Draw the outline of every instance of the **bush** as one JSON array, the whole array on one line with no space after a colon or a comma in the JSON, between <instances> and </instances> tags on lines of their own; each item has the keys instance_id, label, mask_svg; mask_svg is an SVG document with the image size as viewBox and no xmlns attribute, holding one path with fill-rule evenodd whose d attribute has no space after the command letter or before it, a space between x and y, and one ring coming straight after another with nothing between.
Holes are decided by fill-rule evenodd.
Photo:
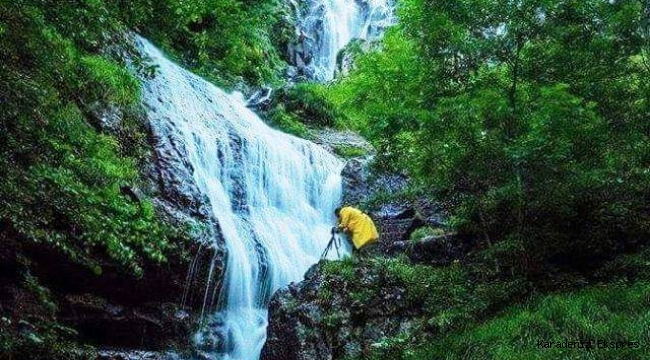
<instances>
[{"instance_id":1,"label":"bush","mask_svg":"<svg viewBox=\"0 0 650 360\"><path fill-rule=\"evenodd\" d=\"M302 83L284 90L279 93L276 101L284 105L287 111L295 115L304 123L311 126L330 127L337 126L342 115L328 99L326 89L323 85L306 83Z\"/></svg>"},{"instance_id":2,"label":"bush","mask_svg":"<svg viewBox=\"0 0 650 360\"><path fill-rule=\"evenodd\" d=\"M280 104L270 111L268 112L267 117L270 125L275 128L284 132L303 138L307 139L311 138L311 134L307 126L301 122L293 115L287 112L282 104Z\"/></svg>"}]
</instances>

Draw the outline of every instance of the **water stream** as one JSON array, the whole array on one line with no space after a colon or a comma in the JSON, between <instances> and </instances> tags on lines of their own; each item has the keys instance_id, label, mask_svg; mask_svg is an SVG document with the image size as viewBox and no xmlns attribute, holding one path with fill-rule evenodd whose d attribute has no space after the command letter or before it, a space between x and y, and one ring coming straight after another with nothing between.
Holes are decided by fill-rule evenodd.
<instances>
[{"instance_id":1,"label":"water stream","mask_svg":"<svg viewBox=\"0 0 650 360\"><path fill-rule=\"evenodd\" d=\"M344 164L319 146L307 141L272 129L247 108L241 96L227 93L166 59L161 52L144 39L138 39L140 49L157 67L157 76L145 82L143 95L152 129L157 137L171 138L186 150L188 163L200 192L207 197L227 249L226 266L222 293L214 304L208 303L205 328L196 335L197 345L212 359L254 360L258 358L266 337L267 302L274 291L290 282L301 280L307 269L317 261L329 238L329 231L334 221L332 212L341 199L341 171Z\"/></svg>"}]
</instances>

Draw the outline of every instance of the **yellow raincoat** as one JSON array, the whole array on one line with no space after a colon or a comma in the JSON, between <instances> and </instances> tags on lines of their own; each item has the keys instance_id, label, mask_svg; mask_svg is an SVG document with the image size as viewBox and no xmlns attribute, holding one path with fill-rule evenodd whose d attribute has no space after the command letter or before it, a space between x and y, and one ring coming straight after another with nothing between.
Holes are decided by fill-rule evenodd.
<instances>
[{"instance_id":1,"label":"yellow raincoat","mask_svg":"<svg viewBox=\"0 0 650 360\"><path fill-rule=\"evenodd\" d=\"M339 223L338 227L342 230L347 230L351 235L353 244L357 250L364 246L377 240L379 237L377 230L371 218L360 210L352 207L343 207L340 211Z\"/></svg>"}]
</instances>

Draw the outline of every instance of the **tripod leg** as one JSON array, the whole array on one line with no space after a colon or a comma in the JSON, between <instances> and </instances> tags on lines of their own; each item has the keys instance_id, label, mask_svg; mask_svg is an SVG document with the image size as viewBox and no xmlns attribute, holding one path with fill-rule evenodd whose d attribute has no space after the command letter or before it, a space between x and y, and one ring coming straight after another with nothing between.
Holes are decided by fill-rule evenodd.
<instances>
[{"instance_id":1,"label":"tripod leg","mask_svg":"<svg viewBox=\"0 0 650 360\"><path fill-rule=\"evenodd\" d=\"M322 254L321 255L320 259L324 259L326 256L329 250L329 244L324 250Z\"/></svg>"},{"instance_id":2,"label":"tripod leg","mask_svg":"<svg viewBox=\"0 0 650 360\"><path fill-rule=\"evenodd\" d=\"M337 255L337 259L340 259L339 246L340 246L339 241L340 243L340 238L337 238L334 243Z\"/></svg>"},{"instance_id":3,"label":"tripod leg","mask_svg":"<svg viewBox=\"0 0 650 360\"><path fill-rule=\"evenodd\" d=\"M320 259L323 259L327 253L328 249L328 247L327 245L320 257Z\"/></svg>"},{"instance_id":4,"label":"tripod leg","mask_svg":"<svg viewBox=\"0 0 650 360\"><path fill-rule=\"evenodd\" d=\"M334 237L332 237L328 243L328 244L325 249L321 256L321 259L324 259L327 254L331 248L333 243Z\"/></svg>"}]
</instances>

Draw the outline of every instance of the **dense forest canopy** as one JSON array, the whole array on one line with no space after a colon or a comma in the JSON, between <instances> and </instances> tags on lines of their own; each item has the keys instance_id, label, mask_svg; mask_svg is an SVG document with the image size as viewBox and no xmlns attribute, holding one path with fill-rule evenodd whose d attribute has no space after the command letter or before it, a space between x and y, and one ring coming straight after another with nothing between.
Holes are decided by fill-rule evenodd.
<instances>
[{"instance_id":1,"label":"dense forest canopy","mask_svg":"<svg viewBox=\"0 0 650 360\"><path fill-rule=\"evenodd\" d=\"M452 199L458 204L451 226L482 238L499 264L522 272L540 272L542 260L569 264L585 262L627 249L643 242L649 233L648 192L650 181L650 122L650 48L649 5L641 1L487 1L483 0L443 1L404 0L398 3L400 24L389 31L379 49L359 58L353 72L330 87L330 99L348 114L344 124L359 130L377 144L382 162L409 171L430 196Z\"/></svg>"}]
</instances>

